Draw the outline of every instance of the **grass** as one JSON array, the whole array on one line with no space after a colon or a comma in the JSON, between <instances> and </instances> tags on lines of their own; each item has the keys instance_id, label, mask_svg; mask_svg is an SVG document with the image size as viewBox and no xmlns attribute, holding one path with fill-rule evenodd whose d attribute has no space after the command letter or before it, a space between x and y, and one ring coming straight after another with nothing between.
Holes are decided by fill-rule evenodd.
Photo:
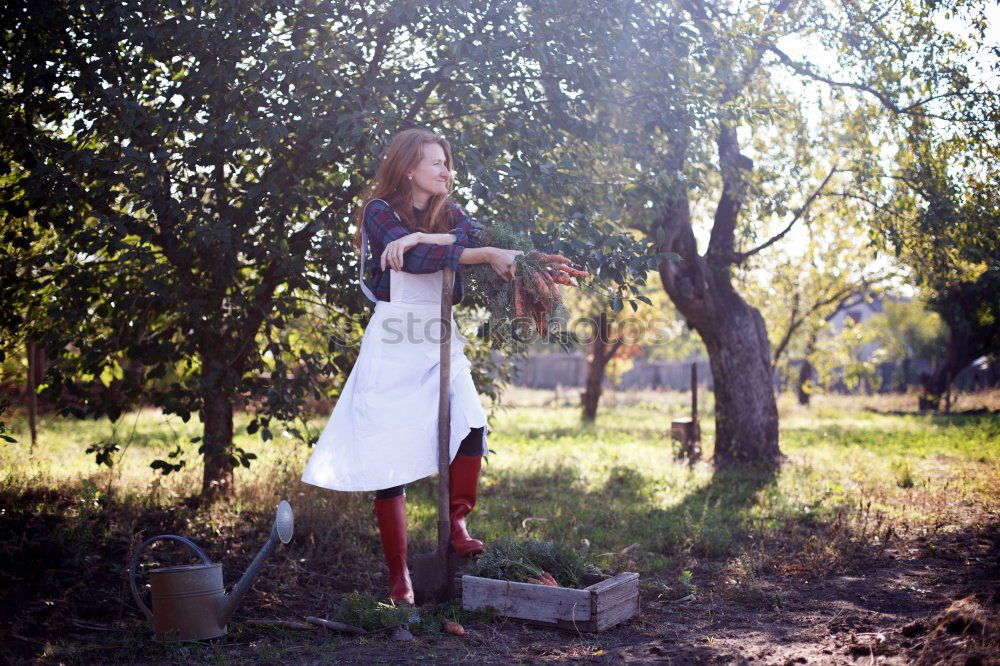
<instances>
[{"instance_id":1,"label":"grass","mask_svg":"<svg viewBox=\"0 0 1000 666\"><path fill-rule=\"evenodd\" d=\"M185 500L198 491L201 471L191 439L201 434L199 424L144 411L124 416L115 428L106 422L42 419L38 445L29 453L25 421L15 417L10 424L20 443L0 447L0 621L13 632L0 655L70 661L179 661L304 660L347 645L347 639L241 627L239 618L332 616L346 593L383 594L385 571L368 494L326 492L298 481L309 452L281 435L267 444L246 433L247 416L237 415L236 444L259 455L250 468L236 471L236 496L229 502L200 510ZM777 473L749 470L714 471L708 462L689 467L674 462L666 435L671 415L683 412L686 395L651 392L618 395L592 425L581 425L579 407L552 400L552 391L511 390L508 409L499 411L491 428L491 456L483 469L479 504L468 520L473 535L488 542L504 538L550 540L573 547L602 568L640 571L644 585L674 599L697 593L705 576L772 605L782 601L758 583L765 572L807 579L850 567L858 556L874 556L903 538L933 549L938 535L996 522L1000 490L1000 417L994 414L972 416L886 415L864 410L881 400L819 396L808 410L781 396L781 447L786 459ZM164 533L187 534L223 565L230 585L266 539L276 503L289 498L295 511L296 535L289 546L280 546L231 624L233 647L152 644L126 593L124 569L129 553L141 537ZM427 478L408 488L412 554L434 549L436 486ZM97 468L86 447L108 439L120 444L113 469ZM181 472L164 477L148 466L180 445L188 464ZM117 653L89 634L71 633L78 620L108 623ZM705 455L711 456L711 399L706 397L702 419ZM168 545L155 551L155 560L177 562L188 556Z\"/></svg>"}]
</instances>

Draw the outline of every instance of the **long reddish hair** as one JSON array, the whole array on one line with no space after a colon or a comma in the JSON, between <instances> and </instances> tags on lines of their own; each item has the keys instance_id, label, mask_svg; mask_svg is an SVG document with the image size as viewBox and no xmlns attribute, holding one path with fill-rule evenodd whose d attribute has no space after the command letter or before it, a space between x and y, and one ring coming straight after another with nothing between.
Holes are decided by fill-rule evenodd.
<instances>
[{"instance_id":1,"label":"long reddish hair","mask_svg":"<svg viewBox=\"0 0 1000 666\"><path fill-rule=\"evenodd\" d=\"M449 195L431 195L419 221L412 214L413 202L413 186L406 172L417 167L423 156L423 145L429 143L436 143L441 146L445 154L446 165L450 174L452 170L452 158L450 146L446 139L430 130L419 128L411 128L399 132L393 136L376 172L375 179L364 191L354 216L356 229L353 239L355 247L360 250L362 229L365 203L373 199L381 199L387 202L399 216L404 226L412 232L445 233L453 227L445 207L451 202L450 195L454 182L453 175L449 176L447 186Z\"/></svg>"}]
</instances>

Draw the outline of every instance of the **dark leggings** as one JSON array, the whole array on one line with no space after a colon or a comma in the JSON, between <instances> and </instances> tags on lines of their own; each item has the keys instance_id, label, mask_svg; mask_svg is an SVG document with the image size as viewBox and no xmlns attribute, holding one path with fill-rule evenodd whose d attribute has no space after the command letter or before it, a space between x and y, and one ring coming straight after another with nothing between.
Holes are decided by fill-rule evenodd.
<instances>
[{"instance_id":1,"label":"dark leggings","mask_svg":"<svg viewBox=\"0 0 1000 666\"><path fill-rule=\"evenodd\" d=\"M485 454L483 438L484 430L483 426L482 427L471 428L468 434L462 441L457 451L457 455L473 456L482 456ZM394 497L405 494L405 484L385 489L377 490L375 494L375 499L384 499Z\"/></svg>"}]
</instances>

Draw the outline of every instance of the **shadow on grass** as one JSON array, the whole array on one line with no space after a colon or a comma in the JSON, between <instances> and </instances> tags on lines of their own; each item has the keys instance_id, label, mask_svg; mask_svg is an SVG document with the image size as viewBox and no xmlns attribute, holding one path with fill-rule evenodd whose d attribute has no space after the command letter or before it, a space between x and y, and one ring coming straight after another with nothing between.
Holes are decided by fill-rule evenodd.
<instances>
[{"instance_id":1,"label":"shadow on grass","mask_svg":"<svg viewBox=\"0 0 1000 666\"><path fill-rule=\"evenodd\" d=\"M1000 412L979 412L963 414L964 413L940 414L936 413L929 416L930 422L937 426L981 427L985 426L995 433L1000 432Z\"/></svg>"},{"instance_id":2,"label":"shadow on grass","mask_svg":"<svg viewBox=\"0 0 1000 666\"><path fill-rule=\"evenodd\" d=\"M774 469L726 469L715 471L706 482L698 484L692 477L679 488L671 488L667 480L650 477L634 467L616 465L597 486L580 468L568 464L532 470L489 472L475 512L468 520L471 529L486 541L505 535L527 538L554 539L589 548L592 558L603 566L640 566L648 570L664 564L664 560L681 561L689 557L724 557L735 552L746 537L748 514L760 493L775 486ZM428 508L435 500L436 484L426 479L407 492L411 502ZM425 520L413 525L413 541L424 547L433 545L434 522Z\"/></svg>"}]
</instances>

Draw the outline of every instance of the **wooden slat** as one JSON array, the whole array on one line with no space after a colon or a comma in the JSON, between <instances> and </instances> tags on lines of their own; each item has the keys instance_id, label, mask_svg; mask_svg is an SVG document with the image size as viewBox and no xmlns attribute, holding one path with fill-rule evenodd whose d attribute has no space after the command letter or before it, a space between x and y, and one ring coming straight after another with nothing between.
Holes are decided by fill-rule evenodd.
<instances>
[{"instance_id":1,"label":"wooden slat","mask_svg":"<svg viewBox=\"0 0 1000 666\"><path fill-rule=\"evenodd\" d=\"M639 597L638 574L633 572L624 572L608 579L584 588L592 594L592 611L596 615L607 609L618 605L624 600Z\"/></svg>"},{"instance_id":2,"label":"wooden slat","mask_svg":"<svg viewBox=\"0 0 1000 666\"><path fill-rule=\"evenodd\" d=\"M591 591L498 580L466 575L462 579L462 603L465 610L473 610L494 607L501 615L544 622L573 621L587 621L591 619Z\"/></svg>"},{"instance_id":3,"label":"wooden slat","mask_svg":"<svg viewBox=\"0 0 1000 666\"><path fill-rule=\"evenodd\" d=\"M623 599L616 605L604 608L598 613L594 615L593 623L595 631L601 631L629 619L638 613L639 609L639 599L637 594L636 596Z\"/></svg>"}]
</instances>

